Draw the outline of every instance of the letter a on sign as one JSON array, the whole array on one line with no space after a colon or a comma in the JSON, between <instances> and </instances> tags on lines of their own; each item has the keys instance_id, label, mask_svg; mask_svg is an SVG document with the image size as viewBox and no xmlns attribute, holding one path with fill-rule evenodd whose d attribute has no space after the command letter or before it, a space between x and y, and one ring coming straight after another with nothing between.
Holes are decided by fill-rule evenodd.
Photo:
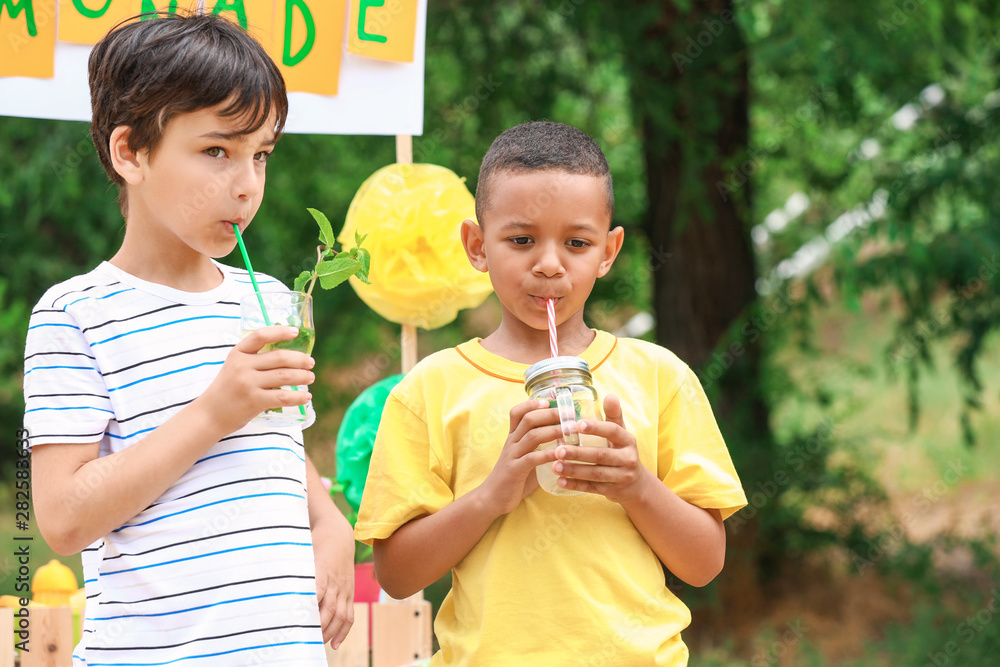
<instances>
[{"instance_id":1,"label":"letter a on sign","mask_svg":"<svg viewBox=\"0 0 1000 667\"><path fill-rule=\"evenodd\" d=\"M352 0L348 29L348 53L375 59L397 62L412 62L413 58L417 15L417 0Z\"/></svg>"},{"instance_id":2,"label":"letter a on sign","mask_svg":"<svg viewBox=\"0 0 1000 667\"><path fill-rule=\"evenodd\" d=\"M56 35L56 0L0 0L0 77L17 76L40 78L52 78L54 74L54 54Z\"/></svg>"}]
</instances>

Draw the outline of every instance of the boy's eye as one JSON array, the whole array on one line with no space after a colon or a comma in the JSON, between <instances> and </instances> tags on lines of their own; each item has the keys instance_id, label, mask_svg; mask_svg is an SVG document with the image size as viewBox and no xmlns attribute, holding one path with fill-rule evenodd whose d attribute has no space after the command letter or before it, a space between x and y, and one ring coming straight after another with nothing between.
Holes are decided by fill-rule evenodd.
<instances>
[{"instance_id":1,"label":"boy's eye","mask_svg":"<svg viewBox=\"0 0 1000 667\"><path fill-rule=\"evenodd\" d=\"M220 147L212 147L205 150L204 153L210 157L223 157L225 154L225 150Z\"/></svg>"},{"instance_id":2,"label":"boy's eye","mask_svg":"<svg viewBox=\"0 0 1000 667\"><path fill-rule=\"evenodd\" d=\"M530 237L523 236L519 237L514 237L509 240L516 245L527 245L531 241Z\"/></svg>"},{"instance_id":3,"label":"boy's eye","mask_svg":"<svg viewBox=\"0 0 1000 667\"><path fill-rule=\"evenodd\" d=\"M574 248L584 248L590 245L588 242L581 239L573 239L568 242Z\"/></svg>"},{"instance_id":4,"label":"boy's eye","mask_svg":"<svg viewBox=\"0 0 1000 667\"><path fill-rule=\"evenodd\" d=\"M266 151L262 151L255 154L254 157L255 160L261 162L266 163L270 155L270 153Z\"/></svg>"}]
</instances>

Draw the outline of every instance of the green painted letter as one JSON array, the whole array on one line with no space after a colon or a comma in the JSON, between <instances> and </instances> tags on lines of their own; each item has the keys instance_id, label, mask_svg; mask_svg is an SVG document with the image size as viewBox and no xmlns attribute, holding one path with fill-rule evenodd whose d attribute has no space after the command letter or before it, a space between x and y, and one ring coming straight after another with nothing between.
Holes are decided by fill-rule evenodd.
<instances>
[{"instance_id":1,"label":"green painted letter","mask_svg":"<svg viewBox=\"0 0 1000 667\"><path fill-rule=\"evenodd\" d=\"M73 5L79 12L83 16L87 18L100 18L106 13L110 5L111 0L107 0L101 9L93 10L90 9L85 6L82 0L73 0Z\"/></svg>"},{"instance_id":2,"label":"green painted letter","mask_svg":"<svg viewBox=\"0 0 1000 667\"><path fill-rule=\"evenodd\" d=\"M220 0L214 7L212 13L217 15L224 11L235 11L237 14L237 20L239 24L244 30L248 30L248 24L246 12L243 0Z\"/></svg>"},{"instance_id":3,"label":"green painted letter","mask_svg":"<svg viewBox=\"0 0 1000 667\"><path fill-rule=\"evenodd\" d=\"M380 7L384 5L384 0L359 0L358 36L360 40L381 43L387 42L387 38L382 35L373 34L366 32L365 27L367 9L371 7Z\"/></svg>"},{"instance_id":4,"label":"green painted letter","mask_svg":"<svg viewBox=\"0 0 1000 667\"><path fill-rule=\"evenodd\" d=\"M282 61L285 66L291 67L296 65L304 59L311 51L313 47L316 33L314 20L310 10L304 0L285 0L285 20L284 43ZM291 47L293 12L293 7L298 7L304 19L306 28L306 37L302 46L295 55L291 55Z\"/></svg>"},{"instance_id":5,"label":"green painted letter","mask_svg":"<svg viewBox=\"0 0 1000 667\"><path fill-rule=\"evenodd\" d=\"M7 7L8 16L12 19L16 18L22 11L26 11L26 16L27 28L29 36L33 37L37 36L37 31L32 0L0 0L0 14L2 14L3 8Z\"/></svg>"}]
</instances>

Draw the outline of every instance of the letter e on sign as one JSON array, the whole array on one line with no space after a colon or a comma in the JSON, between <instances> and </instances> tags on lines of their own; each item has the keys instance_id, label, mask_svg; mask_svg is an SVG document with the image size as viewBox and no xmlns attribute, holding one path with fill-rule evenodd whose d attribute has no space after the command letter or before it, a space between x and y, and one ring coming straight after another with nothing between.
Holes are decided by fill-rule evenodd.
<instances>
[{"instance_id":1,"label":"letter e on sign","mask_svg":"<svg viewBox=\"0 0 1000 667\"><path fill-rule=\"evenodd\" d=\"M355 55L392 62L413 62L418 0L354 0L351 4L348 35L348 52Z\"/></svg>"}]
</instances>

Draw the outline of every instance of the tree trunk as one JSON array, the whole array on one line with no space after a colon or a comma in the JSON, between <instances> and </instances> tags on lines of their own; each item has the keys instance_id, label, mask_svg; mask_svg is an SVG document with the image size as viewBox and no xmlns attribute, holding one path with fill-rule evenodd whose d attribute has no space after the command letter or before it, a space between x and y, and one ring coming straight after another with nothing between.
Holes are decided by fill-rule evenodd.
<instances>
[{"instance_id":1,"label":"tree trunk","mask_svg":"<svg viewBox=\"0 0 1000 667\"><path fill-rule=\"evenodd\" d=\"M750 190L744 174L732 168L749 170L748 55L739 27L733 22L732 0L696 0L687 13L670 3L634 3L630 10L643 18L641 32L625 40L633 107L643 139L649 206L644 225L653 257L653 295L657 342L670 349L697 371L713 399L717 418L748 493L761 468L769 466L772 450L767 407L760 394L760 339L739 338L740 323L748 320L756 299L756 267L749 234ZM733 613L748 619L759 613L761 597L759 583L761 546L756 544L757 524L751 520L729 530L727 565L719 580L719 594L731 624ZM708 629L709 619L700 619L701 628Z\"/></svg>"}]
</instances>

